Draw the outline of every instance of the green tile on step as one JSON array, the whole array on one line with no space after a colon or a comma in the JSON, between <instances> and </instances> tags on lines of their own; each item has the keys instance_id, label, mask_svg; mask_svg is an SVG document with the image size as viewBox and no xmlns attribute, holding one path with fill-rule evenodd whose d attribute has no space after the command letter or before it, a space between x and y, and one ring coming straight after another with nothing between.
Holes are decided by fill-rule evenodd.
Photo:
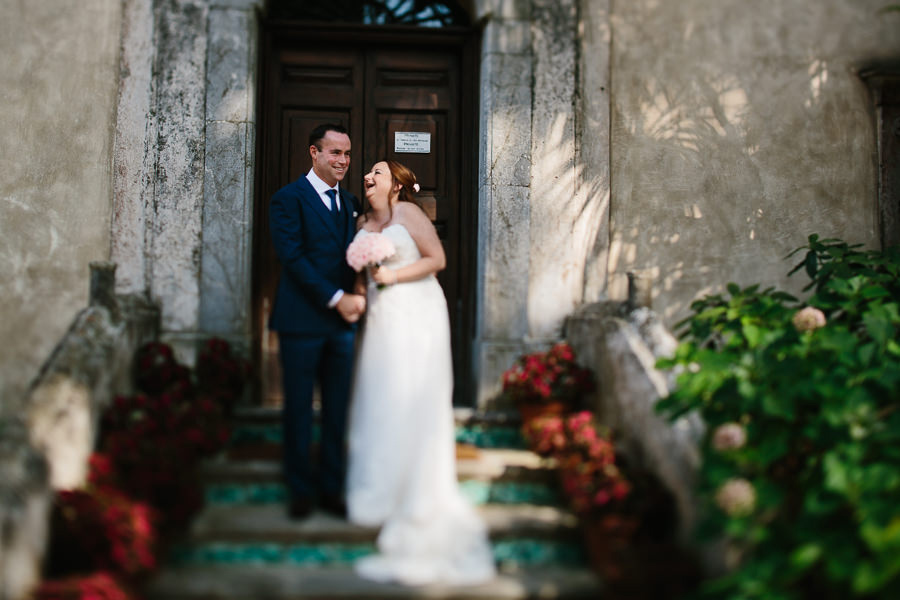
<instances>
[{"instance_id":1,"label":"green tile on step","mask_svg":"<svg viewBox=\"0 0 900 600\"><path fill-rule=\"evenodd\" d=\"M504 566L520 566L558 564L579 565L585 562L584 551L580 544L572 542L557 542L533 539L515 539L495 542L493 548L495 561Z\"/></svg>"},{"instance_id":2,"label":"green tile on step","mask_svg":"<svg viewBox=\"0 0 900 600\"><path fill-rule=\"evenodd\" d=\"M218 484L206 486L205 493L206 501L211 504L260 503L273 503L286 501L288 495L285 485L278 483L265 484L257 483L249 483L245 484Z\"/></svg>"},{"instance_id":3,"label":"green tile on step","mask_svg":"<svg viewBox=\"0 0 900 600\"><path fill-rule=\"evenodd\" d=\"M484 448L525 448L525 442L518 427L474 424L470 425L456 426L455 433L457 442L470 444Z\"/></svg>"}]
</instances>

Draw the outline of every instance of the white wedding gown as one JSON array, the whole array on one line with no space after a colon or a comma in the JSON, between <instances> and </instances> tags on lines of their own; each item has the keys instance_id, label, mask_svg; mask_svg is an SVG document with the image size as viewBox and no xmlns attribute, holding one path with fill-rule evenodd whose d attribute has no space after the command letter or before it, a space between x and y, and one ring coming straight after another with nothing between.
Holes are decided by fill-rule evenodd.
<instances>
[{"instance_id":1,"label":"white wedding gown","mask_svg":"<svg viewBox=\"0 0 900 600\"><path fill-rule=\"evenodd\" d=\"M491 548L483 521L458 488L456 470L449 321L445 297L435 276L379 289L370 280L367 297L367 311L356 365L349 426L349 458L347 488L347 502L350 521L367 526L382 526L377 541L377 553L358 560L355 566L358 574L368 579L418 585L432 583L455 584L476 584L492 578L495 573ZM383 264L396 269L416 261L422 255L404 225L393 224L381 232L393 241L397 253ZM356 236L372 235L361 229Z\"/></svg>"}]
</instances>

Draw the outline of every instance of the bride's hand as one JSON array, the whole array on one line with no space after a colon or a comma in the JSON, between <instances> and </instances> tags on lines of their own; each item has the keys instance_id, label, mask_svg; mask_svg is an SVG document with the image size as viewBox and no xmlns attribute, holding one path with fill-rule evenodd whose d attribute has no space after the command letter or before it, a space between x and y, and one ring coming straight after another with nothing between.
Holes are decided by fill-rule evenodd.
<instances>
[{"instance_id":1,"label":"bride's hand","mask_svg":"<svg viewBox=\"0 0 900 600\"><path fill-rule=\"evenodd\" d=\"M373 268L372 277L375 282L382 285L393 285L398 282L398 278L397 274L394 270L384 267L379 266L374 269Z\"/></svg>"}]
</instances>

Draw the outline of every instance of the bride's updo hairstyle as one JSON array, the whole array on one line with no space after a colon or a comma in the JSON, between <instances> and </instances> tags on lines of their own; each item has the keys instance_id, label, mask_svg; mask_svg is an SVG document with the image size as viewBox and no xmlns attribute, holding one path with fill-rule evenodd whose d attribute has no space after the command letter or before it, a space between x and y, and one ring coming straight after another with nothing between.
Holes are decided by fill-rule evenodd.
<instances>
[{"instance_id":1,"label":"bride's updo hairstyle","mask_svg":"<svg viewBox=\"0 0 900 600\"><path fill-rule=\"evenodd\" d=\"M415 174L406 166L398 162L391 160L385 160L391 173L393 180L402 186L399 191L398 200L412 203L422 208L420 203L415 195L419 188L417 183Z\"/></svg>"}]
</instances>

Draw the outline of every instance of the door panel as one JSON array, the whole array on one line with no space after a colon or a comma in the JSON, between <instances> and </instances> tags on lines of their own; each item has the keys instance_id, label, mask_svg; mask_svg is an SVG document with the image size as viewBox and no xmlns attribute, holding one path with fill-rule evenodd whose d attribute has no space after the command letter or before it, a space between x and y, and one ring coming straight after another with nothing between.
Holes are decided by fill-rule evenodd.
<instances>
[{"instance_id":1,"label":"door panel","mask_svg":"<svg viewBox=\"0 0 900 600\"><path fill-rule=\"evenodd\" d=\"M473 168L465 162L473 159L474 132L460 133L460 123L474 111L463 102L474 94L461 89L464 65L473 65L471 36L443 37L433 35L388 33L332 30L326 33L276 27L263 33L263 76L259 123L257 197L255 214L254 295L256 356L262 377L261 401L272 405L280 403L280 375L277 362L277 337L264 327L278 280L278 266L268 231L268 200L276 190L310 170L308 135L312 128L322 122L338 122L347 127L352 141L351 168L342 185L362 200L362 178L374 162L386 158L403 163L415 172L421 188L418 197L437 230L447 255L447 267L438 277L446 295L450 314L456 383L455 403L467 404L470 374L468 359L472 307L470 290L473 272L466 246L475 241L468 233L474 228L463 220L475 212L465 204L474 202ZM322 51L317 35L327 41L327 49ZM468 77L472 88L477 79L471 72Z\"/></svg>"}]
</instances>

